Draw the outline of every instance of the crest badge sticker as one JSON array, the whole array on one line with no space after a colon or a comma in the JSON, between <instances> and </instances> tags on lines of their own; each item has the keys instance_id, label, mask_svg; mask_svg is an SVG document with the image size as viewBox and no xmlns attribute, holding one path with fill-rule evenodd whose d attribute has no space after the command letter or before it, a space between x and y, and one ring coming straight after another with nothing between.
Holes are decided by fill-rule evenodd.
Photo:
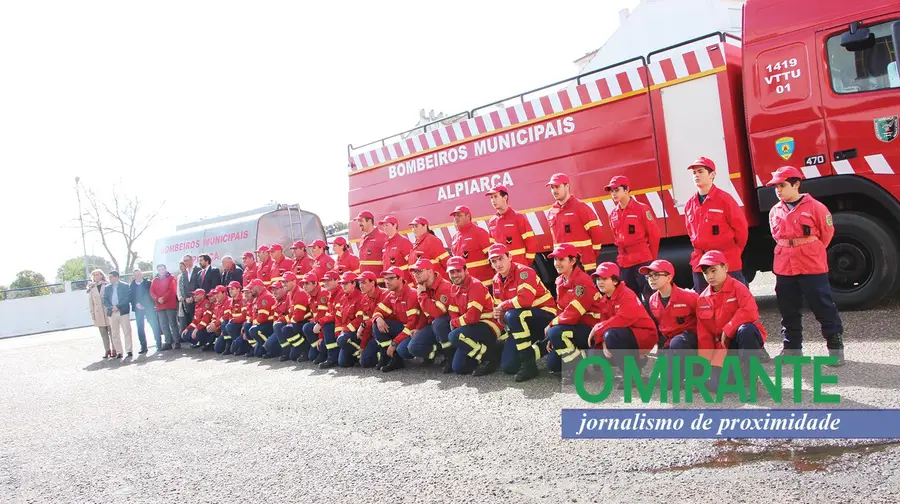
<instances>
[{"instance_id":1,"label":"crest badge sticker","mask_svg":"<svg viewBox=\"0 0 900 504\"><path fill-rule=\"evenodd\" d=\"M898 116L894 116L878 118L874 120L874 124L876 136L881 142L891 142L898 136Z\"/></svg>"},{"instance_id":2,"label":"crest badge sticker","mask_svg":"<svg viewBox=\"0 0 900 504\"><path fill-rule=\"evenodd\" d=\"M584 286L578 285L574 289L576 296L580 297L585 293L585 289Z\"/></svg>"},{"instance_id":3,"label":"crest badge sticker","mask_svg":"<svg viewBox=\"0 0 900 504\"><path fill-rule=\"evenodd\" d=\"M782 159L787 160L793 155L794 151L795 142L793 137L783 137L776 140L775 145L779 155Z\"/></svg>"}]
</instances>

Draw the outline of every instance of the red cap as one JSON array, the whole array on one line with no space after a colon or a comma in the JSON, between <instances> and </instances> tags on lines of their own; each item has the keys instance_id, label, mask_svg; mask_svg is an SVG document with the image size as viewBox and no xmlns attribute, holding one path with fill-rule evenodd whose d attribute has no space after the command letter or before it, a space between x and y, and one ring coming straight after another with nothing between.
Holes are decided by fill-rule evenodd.
<instances>
[{"instance_id":1,"label":"red cap","mask_svg":"<svg viewBox=\"0 0 900 504\"><path fill-rule=\"evenodd\" d=\"M284 282L295 281L297 280L297 277L295 273L291 271L286 271L286 272L282 274L282 279Z\"/></svg>"},{"instance_id":2,"label":"red cap","mask_svg":"<svg viewBox=\"0 0 900 504\"><path fill-rule=\"evenodd\" d=\"M255 254L252 252L246 252L243 254L243 258L246 258L255 259Z\"/></svg>"},{"instance_id":3,"label":"red cap","mask_svg":"<svg viewBox=\"0 0 900 504\"><path fill-rule=\"evenodd\" d=\"M391 215L387 215L378 223L379 225L387 223L390 223L399 226L399 222L397 218L395 216Z\"/></svg>"},{"instance_id":4,"label":"red cap","mask_svg":"<svg viewBox=\"0 0 900 504\"><path fill-rule=\"evenodd\" d=\"M253 279L247 287L250 288L257 287L261 287L265 288L265 284L262 280L257 278L258 279Z\"/></svg>"},{"instance_id":5,"label":"red cap","mask_svg":"<svg viewBox=\"0 0 900 504\"><path fill-rule=\"evenodd\" d=\"M563 243L557 245L554 249L548 256L551 258L555 258L574 257L579 254L578 250L574 245L567 243Z\"/></svg>"},{"instance_id":6,"label":"red cap","mask_svg":"<svg viewBox=\"0 0 900 504\"><path fill-rule=\"evenodd\" d=\"M360 212L357 216L355 220L359 220L365 218L369 219L374 220L374 216L372 212L365 210Z\"/></svg>"},{"instance_id":7,"label":"red cap","mask_svg":"<svg viewBox=\"0 0 900 504\"><path fill-rule=\"evenodd\" d=\"M790 166L783 166L775 171L772 175L772 179L765 185L769 186L773 186L781 183L791 178L797 178L804 179L803 174L797 168Z\"/></svg>"},{"instance_id":8,"label":"red cap","mask_svg":"<svg viewBox=\"0 0 900 504\"><path fill-rule=\"evenodd\" d=\"M357 277L361 281L377 281L377 276L371 271L364 271Z\"/></svg>"},{"instance_id":9,"label":"red cap","mask_svg":"<svg viewBox=\"0 0 900 504\"><path fill-rule=\"evenodd\" d=\"M620 276L620 268L615 263L609 262L604 262L599 264L596 270L592 273L591 277L598 277L609 278L612 276Z\"/></svg>"},{"instance_id":10,"label":"red cap","mask_svg":"<svg viewBox=\"0 0 900 504\"><path fill-rule=\"evenodd\" d=\"M696 167L704 167L712 171L716 171L715 163L711 159L704 157L700 157L695 160L692 164L688 166L688 170L692 170Z\"/></svg>"},{"instance_id":11,"label":"red cap","mask_svg":"<svg viewBox=\"0 0 900 504\"><path fill-rule=\"evenodd\" d=\"M192 295L196 296L198 295L203 296L207 295L206 294L205 290L201 289L197 289L192 292Z\"/></svg>"},{"instance_id":12,"label":"red cap","mask_svg":"<svg viewBox=\"0 0 900 504\"><path fill-rule=\"evenodd\" d=\"M357 281L358 279L357 275L353 272L346 272L344 273L343 273L340 279L340 283L348 283Z\"/></svg>"},{"instance_id":13,"label":"red cap","mask_svg":"<svg viewBox=\"0 0 900 504\"><path fill-rule=\"evenodd\" d=\"M293 249L305 249L306 245L304 241L300 240L296 241L295 241L291 247Z\"/></svg>"},{"instance_id":14,"label":"red cap","mask_svg":"<svg viewBox=\"0 0 900 504\"><path fill-rule=\"evenodd\" d=\"M486 193L486 196L490 196L497 193L502 192L509 194L509 191L506 186L502 185L498 185L496 186L495 186Z\"/></svg>"},{"instance_id":15,"label":"red cap","mask_svg":"<svg viewBox=\"0 0 900 504\"><path fill-rule=\"evenodd\" d=\"M325 272L323 276L323 280L331 280L338 281L340 280L340 276L338 272L333 270L332 270Z\"/></svg>"},{"instance_id":16,"label":"red cap","mask_svg":"<svg viewBox=\"0 0 900 504\"><path fill-rule=\"evenodd\" d=\"M728 264L726 256L722 252L715 250L704 253L699 262L699 266L712 266L720 264Z\"/></svg>"},{"instance_id":17,"label":"red cap","mask_svg":"<svg viewBox=\"0 0 900 504\"><path fill-rule=\"evenodd\" d=\"M557 173L552 175L550 179L547 183L546 186L555 185L559 185L568 184L571 182L567 174L561 173Z\"/></svg>"},{"instance_id":18,"label":"red cap","mask_svg":"<svg viewBox=\"0 0 900 504\"><path fill-rule=\"evenodd\" d=\"M282 289L284 288L284 284L280 281L276 281L271 284L271 288L274 290L275 289Z\"/></svg>"},{"instance_id":19,"label":"red cap","mask_svg":"<svg viewBox=\"0 0 900 504\"><path fill-rule=\"evenodd\" d=\"M272 251L283 251L283 248L281 244L277 244L277 243L271 246L269 250Z\"/></svg>"},{"instance_id":20,"label":"red cap","mask_svg":"<svg viewBox=\"0 0 900 504\"><path fill-rule=\"evenodd\" d=\"M427 259L422 258L418 259L414 265L410 267L410 270L416 271L417 270L421 271L426 270L433 270L433 265L431 261Z\"/></svg>"},{"instance_id":21,"label":"red cap","mask_svg":"<svg viewBox=\"0 0 900 504\"><path fill-rule=\"evenodd\" d=\"M639 274L646 275L652 272L666 273L670 276L675 276L675 271L674 267L669 261L663 260L655 260L649 265L639 268Z\"/></svg>"},{"instance_id":22,"label":"red cap","mask_svg":"<svg viewBox=\"0 0 900 504\"><path fill-rule=\"evenodd\" d=\"M467 206L461 205L455 208L449 215L454 216L459 213L466 213L470 215L473 213L471 211Z\"/></svg>"},{"instance_id":23,"label":"red cap","mask_svg":"<svg viewBox=\"0 0 900 504\"><path fill-rule=\"evenodd\" d=\"M429 223L427 219L421 216L418 216L409 223L410 225L414 225L419 224L427 226L429 225Z\"/></svg>"},{"instance_id":24,"label":"red cap","mask_svg":"<svg viewBox=\"0 0 900 504\"><path fill-rule=\"evenodd\" d=\"M231 288L233 288L242 289L242 285L239 282L235 281L231 281L228 285L229 290Z\"/></svg>"},{"instance_id":25,"label":"red cap","mask_svg":"<svg viewBox=\"0 0 900 504\"><path fill-rule=\"evenodd\" d=\"M606 191L609 191L615 188L623 186L631 187L628 178L624 176L613 176L609 183L605 188Z\"/></svg>"},{"instance_id":26,"label":"red cap","mask_svg":"<svg viewBox=\"0 0 900 504\"><path fill-rule=\"evenodd\" d=\"M269 252L270 250L268 246L264 245L262 245L257 249L257 253L262 252Z\"/></svg>"},{"instance_id":27,"label":"red cap","mask_svg":"<svg viewBox=\"0 0 900 504\"><path fill-rule=\"evenodd\" d=\"M318 283L320 281L315 273L308 273L304 276L303 280L305 284L310 282L314 283Z\"/></svg>"},{"instance_id":28,"label":"red cap","mask_svg":"<svg viewBox=\"0 0 900 504\"><path fill-rule=\"evenodd\" d=\"M488 252L488 259L492 259L492 258L508 254L509 250L507 246L501 243L496 243L491 245Z\"/></svg>"},{"instance_id":29,"label":"red cap","mask_svg":"<svg viewBox=\"0 0 900 504\"><path fill-rule=\"evenodd\" d=\"M389 275L394 275L398 277L403 277L403 270L396 266L393 266L382 272L382 277Z\"/></svg>"},{"instance_id":30,"label":"red cap","mask_svg":"<svg viewBox=\"0 0 900 504\"><path fill-rule=\"evenodd\" d=\"M213 294L225 293L226 289L224 286L220 285L215 287L210 291L211 296Z\"/></svg>"},{"instance_id":31,"label":"red cap","mask_svg":"<svg viewBox=\"0 0 900 504\"><path fill-rule=\"evenodd\" d=\"M456 270L462 271L466 266L466 262L464 258L457 256L452 256L448 261L446 271L450 272Z\"/></svg>"},{"instance_id":32,"label":"red cap","mask_svg":"<svg viewBox=\"0 0 900 504\"><path fill-rule=\"evenodd\" d=\"M343 237L338 237L334 239L332 243L346 247L347 246L347 242L345 238Z\"/></svg>"},{"instance_id":33,"label":"red cap","mask_svg":"<svg viewBox=\"0 0 900 504\"><path fill-rule=\"evenodd\" d=\"M250 290L249 286L247 287L242 288L242 292L246 293L249 292L250 292Z\"/></svg>"},{"instance_id":34,"label":"red cap","mask_svg":"<svg viewBox=\"0 0 900 504\"><path fill-rule=\"evenodd\" d=\"M316 239L318 240L313 241L311 245L309 246L313 247L317 247L326 248L327 245L325 241L320 239Z\"/></svg>"}]
</instances>

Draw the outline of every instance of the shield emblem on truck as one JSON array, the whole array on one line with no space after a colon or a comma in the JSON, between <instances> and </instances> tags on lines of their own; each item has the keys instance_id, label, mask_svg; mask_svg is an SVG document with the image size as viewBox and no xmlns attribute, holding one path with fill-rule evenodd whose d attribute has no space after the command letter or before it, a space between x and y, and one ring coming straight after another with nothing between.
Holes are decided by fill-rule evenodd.
<instances>
[{"instance_id":1,"label":"shield emblem on truck","mask_svg":"<svg viewBox=\"0 0 900 504\"><path fill-rule=\"evenodd\" d=\"M791 157L794 152L794 147L795 145L793 137L783 137L778 139L777 139L775 143L779 156L785 160L787 160Z\"/></svg>"},{"instance_id":2,"label":"shield emblem on truck","mask_svg":"<svg viewBox=\"0 0 900 504\"><path fill-rule=\"evenodd\" d=\"M898 116L895 116L878 118L874 120L874 125L877 138L883 142L890 142L896 138L898 134Z\"/></svg>"}]
</instances>

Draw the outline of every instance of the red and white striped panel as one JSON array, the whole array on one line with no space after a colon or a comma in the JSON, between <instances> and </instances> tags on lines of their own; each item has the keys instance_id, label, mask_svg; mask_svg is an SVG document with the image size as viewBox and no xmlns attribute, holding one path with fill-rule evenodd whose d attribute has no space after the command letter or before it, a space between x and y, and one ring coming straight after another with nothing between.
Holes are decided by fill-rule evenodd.
<instances>
[{"instance_id":1,"label":"red and white striped panel","mask_svg":"<svg viewBox=\"0 0 900 504\"><path fill-rule=\"evenodd\" d=\"M711 44L702 41L682 48L676 48L680 51L674 54L663 53L653 59L649 65L649 72L651 77L652 85L656 86L716 69L725 65L724 48L722 44ZM685 48L690 49L684 52Z\"/></svg>"},{"instance_id":2,"label":"red and white striped panel","mask_svg":"<svg viewBox=\"0 0 900 504\"><path fill-rule=\"evenodd\" d=\"M896 173L895 169L883 154L875 154L849 160L834 161L830 163L833 170L836 175L858 175L869 174L892 175ZM820 165L812 165L799 167L805 178L810 179L817 178L827 175L827 168ZM756 187L764 187L764 183L757 174L756 179Z\"/></svg>"}]
</instances>

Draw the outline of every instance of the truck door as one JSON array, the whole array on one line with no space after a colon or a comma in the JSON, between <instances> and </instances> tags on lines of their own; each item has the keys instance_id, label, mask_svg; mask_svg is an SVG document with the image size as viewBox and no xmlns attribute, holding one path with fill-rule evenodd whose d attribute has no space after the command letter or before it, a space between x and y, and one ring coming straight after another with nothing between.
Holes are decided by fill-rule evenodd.
<instances>
[{"instance_id":1,"label":"truck door","mask_svg":"<svg viewBox=\"0 0 900 504\"><path fill-rule=\"evenodd\" d=\"M897 140L900 112L900 81L896 60L896 49L892 40L892 27L900 18L900 11L863 20L852 37L848 23L817 31L818 46L825 56L819 59L823 78L823 101L831 164L835 175L861 175L879 182L878 178L892 175L900 171L900 140ZM863 28L868 30L868 36L861 35ZM885 186L891 185L889 180L883 180Z\"/></svg>"}]
</instances>

